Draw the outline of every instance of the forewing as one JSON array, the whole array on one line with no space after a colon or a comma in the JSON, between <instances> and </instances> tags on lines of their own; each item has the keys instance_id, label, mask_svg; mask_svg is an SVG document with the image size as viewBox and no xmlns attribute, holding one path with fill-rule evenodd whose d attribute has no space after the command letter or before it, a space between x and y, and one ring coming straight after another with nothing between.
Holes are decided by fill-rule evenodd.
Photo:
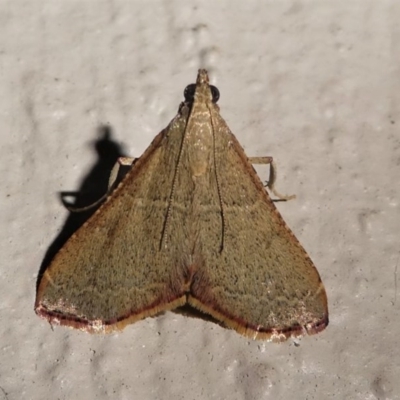
<instances>
[{"instance_id":1,"label":"forewing","mask_svg":"<svg viewBox=\"0 0 400 400\"><path fill-rule=\"evenodd\" d=\"M122 327L131 322L167 309L170 309L185 303L181 263L176 257L177 253L168 248L160 252L160 246L182 135L188 115L178 115L164 131L160 133L107 201L69 240L59 252L42 276L37 295L35 307L37 313L55 323L66 325L92 332L103 332ZM174 214L179 217L179 209Z\"/></svg>"},{"instance_id":2,"label":"forewing","mask_svg":"<svg viewBox=\"0 0 400 400\"><path fill-rule=\"evenodd\" d=\"M200 213L200 233L201 253L198 257L199 268L194 278L189 299L190 304L209 314L242 334L258 339L284 340L290 336L297 336L306 333L312 334L324 329L328 322L328 314L326 293L317 270L303 248L285 223L269 197L240 145L218 113L212 115L215 132L215 149L216 167L222 203L222 212L216 196L208 196L201 207L208 212ZM224 245L221 252L219 247L220 244ZM211 200L215 204L206 204Z\"/></svg>"}]
</instances>

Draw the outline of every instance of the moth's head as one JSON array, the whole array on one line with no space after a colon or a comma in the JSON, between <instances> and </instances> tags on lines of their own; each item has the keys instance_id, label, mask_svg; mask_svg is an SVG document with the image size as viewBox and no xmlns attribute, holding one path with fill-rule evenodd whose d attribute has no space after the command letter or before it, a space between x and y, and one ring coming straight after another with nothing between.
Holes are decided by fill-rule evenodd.
<instances>
[{"instance_id":1,"label":"moth's head","mask_svg":"<svg viewBox=\"0 0 400 400\"><path fill-rule=\"evenodd\" d=\"M207 84L208 86L209 82L209 78L208 75L207 70L203 69L199 69L196 81L197 86L198 85Z\"/></svg>"},{"instance_id":2,"label":"moth's head","mask_svg":"<svg viewBox=\"0 0 400 400\"><path fill-rule=\"evenodd\" d=\"M186 87L184 92L185 102L192 104L196 101L199 102L210 102L217 103L220 95L218 89L214 86L209 84L208 72L204 69L200 69L197 76L196 84L191 84Z\"/></svg>"}]
</instances>

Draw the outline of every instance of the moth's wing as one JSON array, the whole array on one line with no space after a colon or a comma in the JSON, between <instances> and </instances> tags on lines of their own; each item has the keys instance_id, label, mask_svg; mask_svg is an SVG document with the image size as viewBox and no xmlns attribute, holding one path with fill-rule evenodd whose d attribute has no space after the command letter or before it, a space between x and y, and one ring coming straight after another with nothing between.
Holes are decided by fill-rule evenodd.
<instances>
[{"instance_id":1,"label":"moth's wing","mask_svg":"<svg viewBox=\"0 0 400 400\"><path fill-rule=\"evenodd\" d=\"M160 251L160 245L175 169L187 116L178 115L164 131L160 133L107 201L69 240L59 252L44 273L39 284L35 306L36 312L53 323L65 325L92 332L105 332L121 328L127 324L167 309L171 309L185 303L181 261L176 259L175 252L167 250Z\"/></svg>"},{"instance_id":2,"label":"moth's wing","mask_svg":"<svg viewBox=\"0 0 400 400\"><path fill-rule=\"evenodd\" d=\"M212 196L207 197L199 214L202 219L199 223L199 254L197 258L198 271L194 276L188 303L206 313L242 334L257 339L285 340L290 336L298 336L305 333L312 334L322 330L328 325L328 313L326 292L316 269L308 255L285 223L269 197L263 185L238 142L220 116L213 113L215 136L216 171L222 204L222 211L214 188ZM223 246L222 253L219 245Z\"/></svg>"}]
</instances>

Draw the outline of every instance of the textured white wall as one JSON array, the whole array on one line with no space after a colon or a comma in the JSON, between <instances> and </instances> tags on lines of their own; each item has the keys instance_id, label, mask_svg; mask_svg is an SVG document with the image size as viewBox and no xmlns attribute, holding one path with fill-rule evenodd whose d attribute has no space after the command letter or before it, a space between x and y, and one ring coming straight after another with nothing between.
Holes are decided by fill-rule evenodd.
<instances>
[{"instance_id":1,"label":"textured white wall","mask_svg":"<svg viewBox=\"0 0 400 400\"><path fill-rule=\"evenodd\" d=\"M398 1L185 1L8 1L0 2L0 63L1 85L0 110L1 226L0 301L0 399L290 399L400 399L399 303L400 171L399 97L400 93L400 5ZM302 339L298 347L292 340L280 345L252 341L207 322L170 313L129 326L121 333L108 336L95 336L59 327L53 330L33 313L36 277L49 246L63 227L68 214L59 201L58 192L78 189L98 161L93 144L103 123L112 127L112 139L133 156L139 156L154 137L175 116L185 86L194 81L198 67L208 67L212 82L221 90L220 111L249 155L272 155L279 164L278 190L298 195L296 200L277 206L314 261L322 277L329 295L330 325L322 334ZM261 178L266 179L268 169L260 168Z\"/></svg>"}]
</instances>

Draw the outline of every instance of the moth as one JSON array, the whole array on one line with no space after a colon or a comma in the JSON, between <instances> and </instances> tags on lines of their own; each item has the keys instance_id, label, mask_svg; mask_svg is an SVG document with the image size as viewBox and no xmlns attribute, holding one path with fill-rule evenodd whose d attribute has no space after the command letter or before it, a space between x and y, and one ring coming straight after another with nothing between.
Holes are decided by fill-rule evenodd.
<instances>
[{"instance_id":1,"label":"moth","mask_svg":"<svg viewBox=\"0 0 400 400\"><path fill-rule=\"evenodd\" d=\"M186 305L193 307L243 335L255 339L282 341L291 336L319 333L329 324L326 290L312 261L282 218L250 161L273 162L269 156L250 160L220 114L218 105L219 91L209 83L207 71L200 69L195 83L187 87L177 115L156 137L141 157L136 160L123 180L91 218L66 242L40 278L35 305L35 313L51 322L91 332L105 333L120 329L135 321ZM268 186L273 190L274 173Z\"/></svg>"}]
</instances>

